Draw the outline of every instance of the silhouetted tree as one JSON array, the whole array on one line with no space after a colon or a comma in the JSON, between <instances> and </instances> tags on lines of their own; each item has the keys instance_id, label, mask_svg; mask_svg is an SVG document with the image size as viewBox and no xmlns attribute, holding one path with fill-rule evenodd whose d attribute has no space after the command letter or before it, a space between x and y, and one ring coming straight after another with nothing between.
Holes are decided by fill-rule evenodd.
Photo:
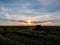
<instances>
[{"instance_id":1,"label":"silhouetted tree","mask_svg":"<svg viewBox=\"0 0 60 45\"><path fill-rule=\"evenodd\" d=\"M42 25L36 25L34 30L40 30L41 26Z\"/></svg>"}]
</instances>

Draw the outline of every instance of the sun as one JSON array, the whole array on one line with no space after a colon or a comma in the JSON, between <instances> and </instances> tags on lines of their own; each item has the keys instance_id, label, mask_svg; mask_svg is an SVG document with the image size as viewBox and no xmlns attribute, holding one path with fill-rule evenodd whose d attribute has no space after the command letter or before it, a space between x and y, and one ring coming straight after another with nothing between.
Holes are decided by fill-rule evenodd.
<instances>
[{"instance_id":1,"label":"sun","mask_svg":"<svg viewBox=\"0 0 60 45\"><path fill-rule=\"evenodd\" d=\"M34 24L33 25L32 20L27 20L27 24L25 25L29 26L33 26Z\"/></svg>"},{"instance_id":2,"label":"sun","mask_svg":"<svg viewBox=\"0 0 60 45\"><path fill-rule=\"evenodd\" d=\"M26 22L30 25L31 24L31 20L29 20Z\"/></svg>"}]
</instances>

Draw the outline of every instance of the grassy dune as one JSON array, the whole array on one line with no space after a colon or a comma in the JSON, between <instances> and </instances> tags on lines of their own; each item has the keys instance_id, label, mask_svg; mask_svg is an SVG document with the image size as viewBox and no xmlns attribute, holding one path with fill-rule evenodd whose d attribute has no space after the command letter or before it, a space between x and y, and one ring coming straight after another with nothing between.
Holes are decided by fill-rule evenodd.
<instances>
[{"instance_id":1,"label":"grassy dune","mask_svg":"<svg viewBox=\"0 0 60 45\"><path fill-rule=\"evenodd\" d=\"M30 28L25 29L25 30L20 28L16 30L10 29L12 30L0 30L0 45L60 45L60 31L56 30L53 30L53 29L49 31L45 32L47 31L37 30L29 30ZM22 28L23 28L23 27L22 26ZM27 31L27 29L28 29L28 30Z\"/></svg>"}]
</instances>

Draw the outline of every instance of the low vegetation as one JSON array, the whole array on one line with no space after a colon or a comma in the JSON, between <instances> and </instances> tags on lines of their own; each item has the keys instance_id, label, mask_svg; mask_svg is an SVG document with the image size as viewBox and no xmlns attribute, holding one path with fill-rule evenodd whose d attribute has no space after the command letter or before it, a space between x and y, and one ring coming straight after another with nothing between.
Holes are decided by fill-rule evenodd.
<instances>
[{"instance_id":1,"label":"low vegetation","mask_svg":"<svg viewBox=\"0 0 60 45\"><path fill-rule=\"evenodd\" d=\"M45 27L41 27L41 29L39 30L34 30L34 27L23 27L23 25L21 29L21 27L15 27L17 28L12 27L8 27L4 26L6 27L1 27L0 30L0 45L60 45L60 28L58 27L52 27L54 28L50 27L49 28ZM5 28L8 28L6 31ZM29 29L33 28L32 29L32 30ZM2 28L4 29L1 29Z\"/></svg>"}]
</instances>

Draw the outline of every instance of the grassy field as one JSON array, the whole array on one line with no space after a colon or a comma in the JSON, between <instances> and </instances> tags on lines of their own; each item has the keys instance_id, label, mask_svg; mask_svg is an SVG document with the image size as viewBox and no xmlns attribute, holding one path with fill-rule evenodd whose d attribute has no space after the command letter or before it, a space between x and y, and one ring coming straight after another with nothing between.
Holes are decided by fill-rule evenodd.
<instances>
[{"instance_id":1,"label":"grassy field","mask_svg":"<svg viewBox=\"0 0 60 45\"><path fill-rule=\"evenodd\" d=\"M49 26L45 27L45 25L43 28L42 26L40 30L34 30L35 27L31 27L27 26L28 27L20 26L0 26L0 45L60 45L60 27L54 26L56 27L47 27ZM7 28L7 30L4 29Z\"/></svg>"}]
</instances>

